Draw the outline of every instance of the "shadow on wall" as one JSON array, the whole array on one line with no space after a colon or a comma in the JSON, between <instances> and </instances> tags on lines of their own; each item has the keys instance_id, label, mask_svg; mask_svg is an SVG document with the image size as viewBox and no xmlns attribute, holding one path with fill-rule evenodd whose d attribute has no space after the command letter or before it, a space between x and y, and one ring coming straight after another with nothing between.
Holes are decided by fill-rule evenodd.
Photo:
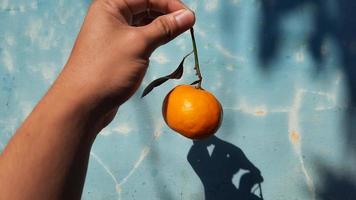
<instances>
[{"instance_id":1,"label":"shadow on wall","mask_svg":"<svg viewBox=\"0 0 356 200\"><path fill-rule=\"evenodd\" d=\"M205 200L263 200L262 190L260 184L263 180L259 169L252 164L247 158L241 149L230 143L224 141L215 136L211 136L210 138L203 140L194 142L187 156L188 161L202 182L205 190ZM241 176L238 189L233 183L233 176L241 169L249 171ZM257 185L260 191L259 195L254 194L253 188ZM213 150L209 154L209 149Z\"/></svg>"},{"instance_id":2,"label":"shadow on wall","mask_svg":"<svg viewBox=\"0 0 356 200\"><path fill-rule=\"evenodd\" d=\"M306 37L308 37L307 45L311 56L316 63L316 70L317 74L323 72L323 63L324 59L323 50L323 43L327 37L334 40L340 53L341 68L346 81L349 98L344 121L345 131L344 135L345 149L345 155L355 155L356 151L356 111L355 107L356 103L356 1L352 0L262 0L262 17L261 15L262 25L260 28L259 38L260 44L259 58L264 69L268 70L270 62L275 59L281 43L284 36L281 35L281 23L282 19L295 10L305 5L312 6L313 10L313 20L314 28L312 33ZM325 200L343 199L347 200L352 199L356 199L356 184L355 175L350 172L341 172L325 165L325 162L318 162L322 184L317 189L318 198ZM356 162L352 164L356 167Z\"/></svg>"},{"instance_id":3,"label":"shadow on wall","mask_svg":"<svg viewBox=\"0 0 356 200\"><path fill-rule=\"evenodd\" d=\"M351 178L350 179L350 175L351 174L338 172L329 167L328 167L321 163L319 163L318 168L318 170L322 178L318 193L318 198L322 200L355 200L356 198L356 185L355 181Z\"/></svg>"}]
</instances>

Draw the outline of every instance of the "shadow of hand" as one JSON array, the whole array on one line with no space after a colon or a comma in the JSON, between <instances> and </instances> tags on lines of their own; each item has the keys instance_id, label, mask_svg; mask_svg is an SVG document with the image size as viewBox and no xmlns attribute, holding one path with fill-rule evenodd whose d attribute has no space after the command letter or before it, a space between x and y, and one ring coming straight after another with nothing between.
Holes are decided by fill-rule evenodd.
<instances>
[{"instance_id":1,"label":"shadow of hand","mask_svg":"<svg viewBox=\"0 0 356 200\"><path fill-rule=\"evenodd\" d=\"M263 178L261 175L260 170L253 165L247 158L241 149L237 147L214 136L213 136L205 140L194 141L187 157L188 161L201 180L203 184L205 192L205 200L227 200L231 199L252 200L261 200L262 198L252 193L252 188L257 184L263 182ZM243 174L240 180L239 189L234 185L232 180L234 175L241 169L249 171L247 173Z\"/></svg>"}]
</instances>

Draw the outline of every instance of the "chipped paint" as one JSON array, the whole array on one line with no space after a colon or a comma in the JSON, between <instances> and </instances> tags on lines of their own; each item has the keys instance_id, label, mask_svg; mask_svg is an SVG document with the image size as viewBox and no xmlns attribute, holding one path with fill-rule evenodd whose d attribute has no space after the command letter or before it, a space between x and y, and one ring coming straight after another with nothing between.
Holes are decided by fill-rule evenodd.
<instances>
[{"instance_id":1,"label":"chipped paint","mask_svg":"<svg viewBox=\"0 0 356 200\"><path fill-rule=\"evenodd\" d=\"M151 148L151 144L152 146L154 144L152 142L148 144L142 149L140 154L138 158L135 163L134 163L132 168L124 178L122 178L120 182L118 181L113 173L107 165L101 160L99 156L98 156L93 152L89 153L104 169L114 182L115 184L115 191L116 191L118 195L118 199L121 200L122 198L122 193L123 189L122 187L129 179L135 172L139 167L150 152ZM155 129L153 135L153 141L157 140L161 135L163 126L164 124L162 120L156 123ZM108 136L108 133L103 134Z\"/></svg>"},{"instance_id":2,"label":"chipped paint","mask_svg":"<svg viewBox=\"0 0 356 200\"><path fill-rule=\"evenodd\" d=\"M301 63L305 61L305 56L303 51L301 50L300 50L296 52L295 55L295 59L297 63Z\"/></svg>"},{"instance_id":3,"label":"chipped paint","mask_svg":"<svg viewBox=\"0 0 356 200\"><path fill-rule=\"evenodd\" d=\"M267 112L266 110L257 110L256 112L255 110L255 115L258 116L264 116L268 113Z\"/></svg>"},{"instance_id":4,"label":"chipped paint","mask_svg":"<svg viewBox=\"0 0 356 200\"><path fill-rule=\"evenodd\" d=\"M300 136L298 132L294 131L290 133L290 139L293 144L295 144L300 141Z\"/></svg>"},{"instance_id":5,"label":"chipped paint","mask_svg":"<svg viewBox=\"0 0 356 200\"><path fill-rule=\"evenodd\" d=\"M4 50L3 53L3 61L4 65L8 71L8 72L12 72L14 69L14 64L13 57L9 51L8 50Z\"/></svg>"},{"instance_id":6,"label":"chipped paint","mask_svg":"<svg viewBox=\"0 0 356 200\"><path fill-rule=\"evenodd\" d=\"M167 64L169 61L170 63L170 61L165 53L161 52L162 53L155 53L150 57L150 61L151 60L159 64Z\"/></svg>"},{"instance_id":7,"label":"chipped paint","mask_svg":"<svg viewBox=\"0 0 356 200\"><path fill-rule=\"evenodd\" d=\"M253 105L249 105L245 99L240 99L236 106L232 107L223 107L224 110L229 110L238 111L243 113L248 114L255 116L262 117L267 115L268 114L268 110L266 106L264 105L256 105L258 106Z\"/></svg>"},{"instance_id":8,"label":"chipped paint","mask_svg":"<svg viewBox=\"0 0 356 200\"><path fill-rule=\"evenodd\" d=\"M220 53L225 57L229 59L232 59L242 63L246 62L246 59L242 57L235 55L230 51L226 48L221 45L222 44L217 43L216 42L215 47L218 51Z\"/></svg>"},{"instance_id":9,"label":"chipped paint","mask_svg":"<svg viewBox=\"0 0 356 200\"><path fill-rule=\"evenodd\" d=\"M215 11L216 10L218 6L219 0L205 0L205 10L209 12Z\"/></svg>"},{"instance_id":10,"label":"chipped paint","mask_svg":"<svg viewBox=\"0 0 356 200\"><path fill-rule=\"evenodd\" d=\"M305 95L305 90L301 89L297 89L295 93L294 99L292 104L291 109L288 115L288 119L289 138L291 142L296 155L297 155L298 159L300 163L301 169L305 177L306 183L313 200L317 199L316 198L315 188L314 183L312 178L308 172L305 166L302 154L302 142L301 138L300 121L300 117L299 115L302 104L303 99Z\"/></svg>"},{"instance_id":11,"label":"chipped paint","mask_svg":"<svg viewBox=\"0 0 356 200\"><path fill-rule=\"evenodd\" d=\"M115 191L117 191L118 195L118 199L121 199L119 191L121 192L121 190L118 190L118 188L119 184L115 176L107 165L102 161L100 157L96 155L92 150L90 153L90 154L94 159L96 161L101 165L107 174L108 174L115 184Z\"/></svg>"}]
</instances>

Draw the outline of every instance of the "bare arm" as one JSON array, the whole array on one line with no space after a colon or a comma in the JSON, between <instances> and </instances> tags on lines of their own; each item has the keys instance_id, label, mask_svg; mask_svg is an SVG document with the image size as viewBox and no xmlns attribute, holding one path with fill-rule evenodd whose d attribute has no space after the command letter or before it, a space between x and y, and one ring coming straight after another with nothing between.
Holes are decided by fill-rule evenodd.
<instances>
[{"instance_id":1,"label":"bare arm","mask_svg":"<svg viewBox=\"0 0 356 200\"><path fill-rule=\"evenodd\" d=\"M177 0L97 0L91 6L87 15L68 62L51 88L38 104L15 134L0 156L0 199L24 200L61 199L79 199L84 181L90 149L96 136L113 118L118 107L132 95L140 84L148 65L148 59L153 50L172 39L189 28L194 24L194 14L186 10L184 5ZM130 26L135 21L140 20L147 8L165 14L146 25L138 27Z\"/></svg>"}]
</instances>

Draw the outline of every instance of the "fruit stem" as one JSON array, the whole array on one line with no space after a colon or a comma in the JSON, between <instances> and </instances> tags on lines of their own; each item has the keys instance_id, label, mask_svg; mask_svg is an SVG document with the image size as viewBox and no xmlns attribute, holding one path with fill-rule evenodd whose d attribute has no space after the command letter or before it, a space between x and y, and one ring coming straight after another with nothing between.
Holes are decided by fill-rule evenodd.
<instances>
[{"instance_id":1,"label":"fruit stem","mask_svg":"<svg viewBox=\"0 0 356 200\"><path fill-rule=\"evenodd\" d=\"M192 39L193 47L195 62L195 67L194 69L196 70L196 74L198 77L199 81L197 87L198 89L202 89L201 85L203 77L202 79L202 76L200 70L198 55L198 52L196 43L194 33L194 29L192 28L194 27L190 28L191 37Z\"/></svg>"}]
</instances>

